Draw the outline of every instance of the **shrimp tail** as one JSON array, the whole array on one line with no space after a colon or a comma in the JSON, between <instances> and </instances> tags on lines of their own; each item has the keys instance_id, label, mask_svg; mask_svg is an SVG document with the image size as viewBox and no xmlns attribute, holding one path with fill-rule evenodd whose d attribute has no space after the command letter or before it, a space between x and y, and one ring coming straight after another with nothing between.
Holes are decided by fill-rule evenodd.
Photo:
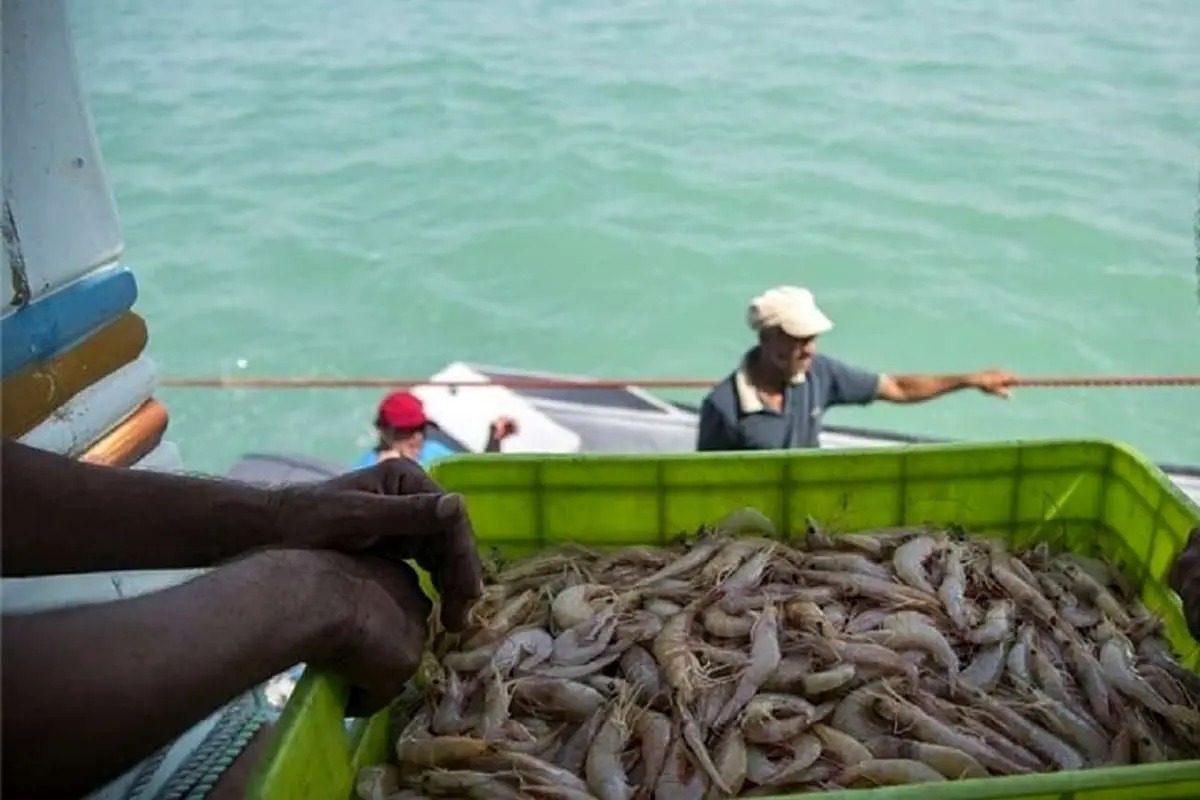
<instances>
[{"instance_id":1,"label":"shrimp tail","mask_svg":"<svg viewBox=\"0 0 1200 800\"><path fill-rule=\"evenodd\" d=\"M733 794L708 753L704 743L704 738L692 713L687 707L676 699L675 704L675 709L681 723L681 730L684 740L702 768L716 787L727 796Z\"/></svg>"}]
</instances>

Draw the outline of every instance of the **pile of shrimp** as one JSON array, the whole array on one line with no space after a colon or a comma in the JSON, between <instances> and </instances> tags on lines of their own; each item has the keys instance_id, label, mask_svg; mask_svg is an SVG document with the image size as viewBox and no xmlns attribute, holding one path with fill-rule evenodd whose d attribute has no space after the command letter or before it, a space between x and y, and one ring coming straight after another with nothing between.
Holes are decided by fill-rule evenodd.
<instances>
[{"instance_id":1,"label":"pile of shrimp","mask_svg":"<svg viewBox=\"0 0 1200 800\"><path fill-rule=\"evenodd\" d=\"M639 546L599 553L576 545L493 569L466 633L434 635L422 697L400 710L407 721L395 746L395 764L364 768L357 787L364 800L436 797L630 800L771 795L1085 768L1196 757L1200 743L1200 678L1178 664L1162 636L1162 624L1138 599L1122 574L1097 560L1036 547L1019 552L997 539L925 527L831 536L809 521L807 533L785 544L757 511L745 509L678 546Z\"/></svg>"}]
</instances>

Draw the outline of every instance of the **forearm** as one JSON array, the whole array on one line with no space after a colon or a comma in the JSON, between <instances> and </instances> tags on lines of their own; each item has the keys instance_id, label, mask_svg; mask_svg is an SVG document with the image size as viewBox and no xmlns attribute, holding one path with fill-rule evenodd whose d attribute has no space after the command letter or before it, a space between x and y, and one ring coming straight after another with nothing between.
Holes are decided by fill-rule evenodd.
<instances>
[{"instance_id":1,"label":"forearm","mask_svg":"<svg viewBox=\"0 0 1200 800\"><path fill-rule=\"evenodd\" d=\"M134 599L29 615L5 616L2 633L5 656L2 684L5 704L3 726L4 789L15 796L77 796L114 778L240 693L296 663L314 658L330 635L332 602L316 605L309 600L319 593L296 585L296 591L278 591L302 579L288 570L287 552L264 554L230 564L186 584Z\"/></svg>"},{"instance_id":2,"label":"forearm","mask_svg":"<svg viewBox=\"0 0 1200 800\"><path fill-rule=\"evenodd\" d=\"M3 575L15 576L127 569L163 569L208 566L272 542L275 526L274 492L240 483L84 464L11 441L3 442Z\"/></svg>"},{"instance_id":3,"label":"forearm","mask_svg":"<svg viewBox=\"0 0 1200 800\"><path fill-rule=\"evenodd\" d=\"M894 397L884 393L883 397L899 403L917 403L933 399L951 392L974 387L971 374L942 374L938 375L918 374L892 375L890 379L898 390Z\"/></svg>"}]
</instances>

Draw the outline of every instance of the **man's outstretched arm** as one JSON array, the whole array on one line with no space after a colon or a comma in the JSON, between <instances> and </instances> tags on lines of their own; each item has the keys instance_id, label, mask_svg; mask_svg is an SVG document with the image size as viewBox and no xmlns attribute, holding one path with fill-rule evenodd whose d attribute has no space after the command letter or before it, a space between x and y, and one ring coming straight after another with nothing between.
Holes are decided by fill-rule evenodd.
<instances>
[{"instance_id":1,"label":"man's outstretched arm","mask_svg":"<svg viewBox=\"0 0 1200 800\"><path fill-rule=\"evenodd\" d=\"M1015 376L1003 371L991 370L981 372L961 374L908 374L879 376L878 398L894 403L916 403L930 400L949 393L967 389L974 389L1000 397L1008 397Z\"/></svg>"}]
</instances>

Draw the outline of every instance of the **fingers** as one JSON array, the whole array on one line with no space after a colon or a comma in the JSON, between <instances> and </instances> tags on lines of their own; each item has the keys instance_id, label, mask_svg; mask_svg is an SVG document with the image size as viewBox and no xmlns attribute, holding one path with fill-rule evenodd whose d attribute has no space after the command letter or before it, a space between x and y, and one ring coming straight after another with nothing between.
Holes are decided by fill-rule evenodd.
<instances>
[{"instance_id":1,"label":"fingers","mask_svg":"<svg viewBox=\"0 0 1200 800\"><path fill-rule=\"evenodd\" d=\"M1194 602L1189 602L1189 595L1184 594L1184 616L1190 633L1194 639L1200 641L1200 603Z\"/></svg>"},{"instance_id":2,"label":"fingers","mask_svg":"<svg viewBox=\"0 0 1200 800\"><path fill-rule=\"evenodd\" d=\"M1191 575L1200 571L1200 532L1200 525L1190 531L1188 538L1167 575L1168 585L1186 601L1185 588Z\"/></svg>"},{"instance_id":3,"label":"fingers","mask_svg":"<svg viewBox=\"0 0 1200 800\"><path fill-rule=\"evenodd\" d=\"M410 459L400 458L382 462L373 469L378 485L376 492L389 495L424 494L442 494L445 490L428 475L420 465Z\"/></svg>"},{"instance_id":4,"label":"fingers","mask_svg":"<svg viewBox=\"0 0 1200 800\"><path fill-rule=\"evenodd\" d=\"M421 588L418 575L409 564L403 561L393 561L370 557L364 557L377 564L381 574L385 576L384 585L399 608L412 617L421 621L421 628L425 627L424 623L428 618L433 607L432 601Z\"/></svg>"},{"instance_id":5,"label":"fingers","mask_svg":"<svg viewBox=\"0 0 1200 800\"><path fill-rule=\"evenodd\" d=\"M1186 622L1193 638L1200 640L1200 526L1191 531L1187 542L1168 573L1168 584L1181 598Z\"/></svg>"},{"instance_id":6,"label":"fingers","mask_svg":"<svg viewBox=\"0 0 1200 800\"><path fill-rule=\"evenodd\" d=\"M474 533L467 514L465 502L460 494L451 493L442 496L438 502L437 513L443 536L440 563L435 566L433 573L438 590L442 597L442 624L448 631L457 632L466 627L469 611L482 594L482 567L477 552Z\"/></svg>"},{"instance_id":7,"label":"fingers","mask_svg":"<svg viewBox=\"0 0 1200 800\"><path fill-rule=\"evenodd\" d=\"M389 694L369 691L358 686L350 686L345 713L350 718L364 718L372 716L379 711L387 707L391 701L399 692Z\"/></svg>"},{"instance_id":8,"label":"fingers","mask_svg":"<svg viewBox=\"0 0 1200 800\"><path fill-rule=\"evenodd\" d=\"M1182 564L1181 560L1177 559L1170 568L1167 574L1167 582L1169 587L1178 594L1182 595L1182 584L1180 579L1182 571Z\"/></svg>"},{"instance_id":9,"label":"fingers","mask_svg":"<svg viewBox=\"0 0 1200 800\"><path fill-rule=\"evenodd\" d=\"M357 491L383 495L400 495L420 493L440 494L444 491L418 464L407 458L390 458L371 467L346 474L320 484L321 488L336 491Z\"/></svg>"},{"instance_id":10,"label":"fingers","mask_svg":"<svg viewBox=\"0 0 1200 800\"><path fill-rule=\"evenodd\" d=\"M1190 549L1200 554L1200 526L1196 526L1190 531L1187 542L1185 544L1185 552Z\"/></svg>"},{"instance_id":11,"label":"fingers","mask_svg":"<svg viewBox=\"0 0 1200 800\"><path fill-rule=\"evenodd\" d=\"M382 708L403 689L404 685L419 667L428 634L427 620L433 604L422 591L415 571L407 564L370 556L338 556L343 568L359 577L361 587L353 627L356 633L343 658L330 666L343 674L352 686L348 712L351 716L368 715Z\"/></svg>"},{"instance_id":12,"label":"fingers","mask_svg":"<svg viewBox=\"0 0 1200 800\"><path fill-rule=\"evenodd\" d=\"M377 543L375 551L392 559L414 559L431 575L442 602L442 625L453 633L466 627L468 612L482 594L482 566L477 553L474 533L466 511L465 499L457 493L433 494L426 493L392 497L380 497L374 501L380 508L380 517L373 522L372 540Z\"/></svg>"},{"instance_id":13,"label":"fingers","mask_svg":"<svg viewBox=\"0 0 1200 800\"><path fill-rule=\"evenodd\" d=\"M370 468L337 478L322 485L328 489L369 493L378 497L380 514L369 522L370 535L357 537L357 541L367 541L382 553L395 557L413 558L432 575L436 587L442 598L442 623L449 631L457 631L465 627L469 610L481 594L482 569L475 547L475 537L462 496L446 492L418 465L408 459L391 459Z\"/></svg>"}]
</instances>

